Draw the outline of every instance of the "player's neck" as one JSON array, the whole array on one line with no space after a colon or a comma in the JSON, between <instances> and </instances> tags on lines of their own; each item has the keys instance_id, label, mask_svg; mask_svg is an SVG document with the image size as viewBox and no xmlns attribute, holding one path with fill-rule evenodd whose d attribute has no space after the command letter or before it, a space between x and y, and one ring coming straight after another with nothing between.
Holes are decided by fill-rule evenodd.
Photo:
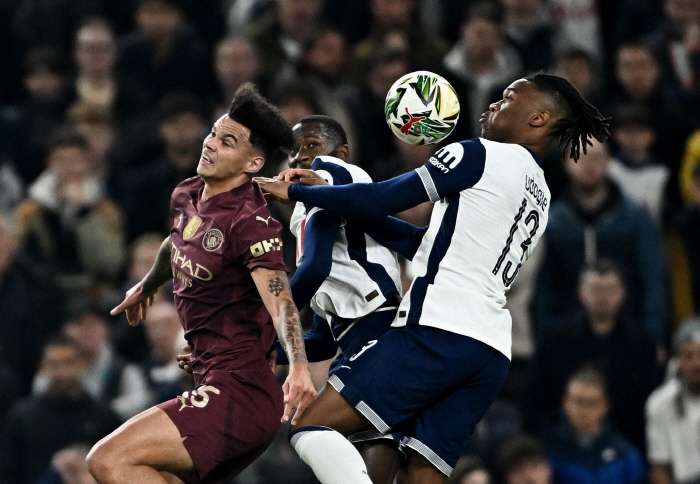
<instances>
[{"instance_id":1,"label":"player's neck","mask_svg":"<svg viewBox=\"0 0 700 484\"><path fill-rule=\"evenodd\" d=\"M230 191L242 185L251 181L251 178L246 174L241 174L241 175L223 180L212 180L203 178L204 182L204 188L201 197L202 201L206 201L219 194Z\"/></svg>"}]
</instances>

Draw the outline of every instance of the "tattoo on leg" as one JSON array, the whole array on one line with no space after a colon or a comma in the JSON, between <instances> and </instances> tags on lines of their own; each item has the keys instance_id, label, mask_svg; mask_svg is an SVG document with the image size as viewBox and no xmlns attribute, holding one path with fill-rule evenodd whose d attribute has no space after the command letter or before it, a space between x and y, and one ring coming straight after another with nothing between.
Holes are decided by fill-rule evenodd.
<instances>
[{"instance_id":1,"label":"tattoo on leg","mask_svg":"<svg viewBox=\"0 0 700 484\"><path fill-rule=\"evenodd\" d=\"M286 286L282 279L278 276L270 281L268 289L270 293L274 294L277 298L282 292Z\"/></svg>"}]
</instances>

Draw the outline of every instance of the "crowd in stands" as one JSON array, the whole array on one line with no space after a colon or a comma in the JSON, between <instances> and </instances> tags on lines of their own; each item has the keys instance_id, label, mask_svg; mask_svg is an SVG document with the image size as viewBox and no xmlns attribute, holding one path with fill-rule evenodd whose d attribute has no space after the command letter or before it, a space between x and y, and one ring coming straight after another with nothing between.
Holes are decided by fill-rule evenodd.
<instances>
[{"instance_id":1,"label":"crowd in stands","mask_svg":"<svg viewBox=\"0 0 700 484\"><path fill-rule=\"evenodd\" d=\"M175 356L186 343L168 287L159 293L146 321L136 328L108 311L148 271L171 224L168 198L178 182L195 175L203 138L243 83L252 82L280 109L290 124L311 113L331 115L346 128L354 162L379 181L414 169L426 162L439 146L412 147L398 140L385 124L383 105L388 88L402 75L419 69L440 73L454 85L461 103L461 119L447 143L480 135L478 118L515 78L542 70L566 77L612 121L610 142L593 144L578 163L562 159L556 148L542 161L552 196L547 232L507 296L513 320L513 359L508 383L478 427L448 483L463 484L700 483L700 0L0 0L0 389L0 484L88 484L83 458L90 446L139 411L191 389L191 379L177 367ZM232 484L296 484L317 482L286 441L284 427L270 449ZM283 224L287 265L294 271L294 241L289 229L290 207L274 204L269 209ZM420 227L428 223L432 206L425 204L398 215ZM281 153L267 162L262 175L276 175L286 164ZM320 385L328 366L313 371Z\"/></svg>"}]
</instances>

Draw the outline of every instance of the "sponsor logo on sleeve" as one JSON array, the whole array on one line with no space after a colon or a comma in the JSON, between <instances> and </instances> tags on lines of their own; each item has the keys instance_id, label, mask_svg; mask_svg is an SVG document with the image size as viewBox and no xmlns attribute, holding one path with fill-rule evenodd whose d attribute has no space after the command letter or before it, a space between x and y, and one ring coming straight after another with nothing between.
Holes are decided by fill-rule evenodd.
<instances>
[{"instance_id":1,"label":"sponsor logo on sleeve","mask_svg":"<svg viewBox=\"0 0 700 484\"><path fill-rule=\"evenodd\" d=\"M459 143L452 143L440 149L429 159L429 163L446 174L453 169L462 161L464 154L464 147Z\"/></svg>"},{"instance_id":2,"label":"sponsor logo on sleeve","mask_svg":"<svg viewBox=\"0 0 700 484\"><path fill-rule=\"evenodd\" d=\"M280 251L282 248L282 243L281 239L277 238L272 239L264 240L253 245L250 248L253 257L257 257L269 252L274 251Z\"/></svg>"},{"instance_id":3,"label":"sponsor logo on sleeve","mask_svg":"<svg viewBox=\"0 0 700 484\"><path fill-rule=\"evenodd\" d=\"M269 228L269 219L272 217L270 216L266 217L268 218L259 217L261 216L256 216L256 221L260 221L264 222Z\"/></svg>"}]
</instances>

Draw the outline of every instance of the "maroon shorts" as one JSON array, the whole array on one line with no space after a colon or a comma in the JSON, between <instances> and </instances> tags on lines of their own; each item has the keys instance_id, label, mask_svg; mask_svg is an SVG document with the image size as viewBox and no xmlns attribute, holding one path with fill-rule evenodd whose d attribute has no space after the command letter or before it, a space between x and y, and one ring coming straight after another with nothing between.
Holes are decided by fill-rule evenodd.
<instances>
[{"instance_id":1,"label":"maroon shorts","mask_svg":"<svg viewBox=\"0 0 700 484\"><path fill-rule=\"evenodd\" d=\"M184 440L184 444L196 468L196 473L177 475L187 484L215 482L227 476L238 474L267 448L272 441L279 427L283 409L282 392L266 361L260 360L237 370L212 370L205 377L197 389L158 405L175 424Z\"/></svg>"}]
</instances>

